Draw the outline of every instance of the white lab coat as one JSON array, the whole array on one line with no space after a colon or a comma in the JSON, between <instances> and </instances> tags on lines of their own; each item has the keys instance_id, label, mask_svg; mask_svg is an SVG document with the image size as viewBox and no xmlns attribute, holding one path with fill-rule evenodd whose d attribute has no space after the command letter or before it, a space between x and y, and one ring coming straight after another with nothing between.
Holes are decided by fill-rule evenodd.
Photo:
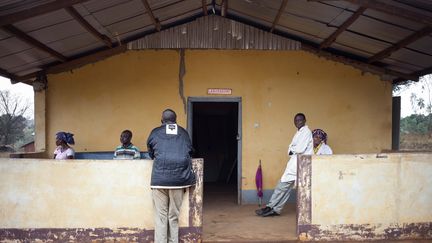
<instances>
[{"instance_id":1,"label":"white lab coat","mask_svg":"<svg viewBox=\"0 0 432 243\"><path fill-rule=\"evenodd\" d=\"M281 182L295 181L297 176L297 155L305 154L306 155L313 155L313 140L311 131L306 124L296 132L290 145L289 144L288 153L291 151L293 154L290 158L288 162L284 173L281 178Z\"/></svg>"}]
</instances>

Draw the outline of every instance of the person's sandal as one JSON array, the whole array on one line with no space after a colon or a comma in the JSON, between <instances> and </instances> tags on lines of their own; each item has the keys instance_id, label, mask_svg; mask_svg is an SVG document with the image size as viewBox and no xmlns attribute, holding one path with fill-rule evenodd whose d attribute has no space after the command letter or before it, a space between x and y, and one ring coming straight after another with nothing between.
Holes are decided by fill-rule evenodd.
<instances>
[{"instance_id":1,"label":"person's sandal","mask_svg":"<svg viewBox=\"0 0 432 243\"><path fill-rule=\"evenodd\" d=\"M278 216L281 214L276 213L272 208L271 210L267 212L262 214L261 216L264 217L274 216Z\"/></svg>"}]
</instances>

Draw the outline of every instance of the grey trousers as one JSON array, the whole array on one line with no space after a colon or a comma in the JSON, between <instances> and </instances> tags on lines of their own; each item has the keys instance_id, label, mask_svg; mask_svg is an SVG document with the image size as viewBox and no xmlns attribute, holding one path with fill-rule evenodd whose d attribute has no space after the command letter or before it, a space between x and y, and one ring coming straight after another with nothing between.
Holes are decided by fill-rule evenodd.
<instances>
[{"instance_id":1,"label":"grey trousers","mask_svg":"<svg viewBox=\"0 0 432 243\"><path fill-rule=\"evenodd\" d=\"M178 238L179 227L178 226L178 218L183 197L184 189L152 189L152 193L154 209L155 233L154 238L156 243L178 243L179 239Z\"/></svg>"},{"instance_id":2,"label":"grey trousers","mask_svg":"<svg viewBox=\"0 0 432 243\"><path fill-rule=\"evenodd\" d=\"M280 214L286 202L287 202L289 198L294 185L294 181L286 182L282 182L280 180L274 191L267 206L272 208L276 213Z\"/></svg>"}]
</instances>

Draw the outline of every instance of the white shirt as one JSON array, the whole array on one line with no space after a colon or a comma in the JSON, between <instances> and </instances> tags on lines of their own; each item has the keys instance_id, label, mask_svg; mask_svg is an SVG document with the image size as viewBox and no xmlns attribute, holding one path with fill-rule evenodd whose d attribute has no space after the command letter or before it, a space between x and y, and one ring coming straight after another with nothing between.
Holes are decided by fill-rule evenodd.
<instances>
[{"instance_id":1,"label":"white shirt","mask_svg":"<svg viewBox=\"0 0 432 243\"><path fill-rule=\"evenodd\" d=\"M68 156L74 156L74 150L71 148L67 148L67 149L63 151L61 150L61 146L59 146L55 149L54 153L55 157L56 160L60 160L67 159Z\"/></svg>"},{"instance_id":2,"label":"white shirt","mask_svg":"<svg viewBox=\"0 0 432 243\"><path fill-rule=\"evenodd\" d=\"M327 144L323 143L322 143L319 148L316 154L314 155L329 155L333 154L332 149Z\"/></svg>"},{"instance_id":3,"label":"white shirt","mask_svg":"<svg viewBox=\"0 0 432 243\"><path fill-rule=\"evenodd\" d=\"M288 153L291 151L293 154L288 162L284 173L281 178L281 182L295 181L297 176L297 154L313 155L313 142L312 133L306 124L298 130L294 136L290 145L289 146Z\"/></svg>"}]
</instances>

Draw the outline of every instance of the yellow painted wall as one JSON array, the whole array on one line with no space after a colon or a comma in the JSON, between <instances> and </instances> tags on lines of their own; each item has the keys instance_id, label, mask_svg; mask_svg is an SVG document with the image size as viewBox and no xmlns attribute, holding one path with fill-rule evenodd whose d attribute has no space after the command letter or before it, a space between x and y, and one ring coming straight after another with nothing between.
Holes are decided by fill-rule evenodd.
<instances>
[{"instance_id":1,"label":"yellow painted wall","mask_svg":"<svg viewBox=\"0 0 432 243\"><path fill-rule=\"evenodd\" d=\"M255 173L259 158L263 161L265 189L273 188L284 170L288 159L286 151L294 133L293 116L298 112L305 112L310 128L323 128L329 135L329 142L335 153L369 153L391 148L391 84L380 80L378 76L366 74L350 66L326 60L302 51L232 51L210 50L187 50L185 54L186 72L184 79L184 91L186 97L207 96L207 88L232 88L233 92L232 97L242 97L243 138L242 161L243 175L243 189L255 189ZM72 71L48 76L47 105L47 152L51 154L55 147L55 133L61 129L75 133L76 151L102 151L113 150L119 143L120 132L124 129L130 129L134 132L133 143L145 151L146 139L152 128L159 125L161 111L169 107L177 111L179 124L185 127L187 119L178 90L179 52L174 50L150 51L130 51Z\"/></svg>"}]
</instances>

